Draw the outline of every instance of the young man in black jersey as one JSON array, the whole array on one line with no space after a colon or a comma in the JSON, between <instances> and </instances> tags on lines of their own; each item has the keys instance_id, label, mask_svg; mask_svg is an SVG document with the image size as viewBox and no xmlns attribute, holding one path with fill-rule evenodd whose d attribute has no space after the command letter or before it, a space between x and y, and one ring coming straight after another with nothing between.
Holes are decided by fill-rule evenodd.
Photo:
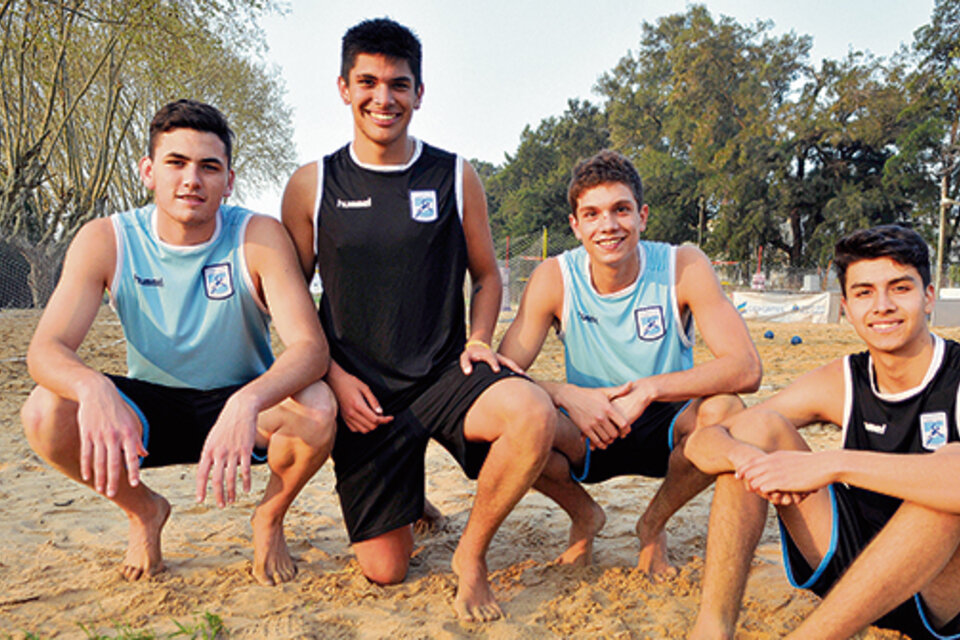
<instances>
[{"instance_id":1,"label":"young man in black jersey","mask_svg":"<svg viewBox=\"0 0 960 640\"><path fill-rule=\"evenodd\" d=\"M794 638L847 638L869 624L900 630L913 638L960 638L960 434L958 430L958 389L960 385L960 345L931 334L926 319L934 304L927 245L915 231L891 225L852 233L838 242L835 257L846 315L868 348L808 373L770 399L718 425L694 432L684 450L701 471L719 475L711 513L701 605L692 638L732 638L750 563L764 524L768 501L778 508L787 574L793 585L813 591L825 599L789 637ZM843 426L842 450L811 452L796 429L820 421Z\"/></svg>"},{"instance_id":2,"label":"young man in black jersey","mask_svg":"<svg viewBox=\"0 0 960 640\"><path fill-rule=\"evenodd\" d=\"M341 505L351 542L365 576L380 584L397 583L404 579L413 547L412 525L424 512L424 454L428 439L437 439L478 483L472 512L451 562L459 584L454 608L463 620L492 620L502 615L487 578L485 556L494 532L540 474L553 440L557 417L548 395L531 381L513 373L489 347L500 306L501 284L488 224L485 197L476 171L458 156L423 143L407 134L409 123L423 96L420 43L408 29L386 18L360 22L344 35L339 92L354 118L353 142L320 161L304 165L291 177L283 197L283 221L295 242L305 277L311 278L317 266L324 288L319 313L329 339L333 361L326 379L337 396L340 412L333 456ZM462 287L468 270L473 285L468 335Z\"/></svg>"}]
</instances>

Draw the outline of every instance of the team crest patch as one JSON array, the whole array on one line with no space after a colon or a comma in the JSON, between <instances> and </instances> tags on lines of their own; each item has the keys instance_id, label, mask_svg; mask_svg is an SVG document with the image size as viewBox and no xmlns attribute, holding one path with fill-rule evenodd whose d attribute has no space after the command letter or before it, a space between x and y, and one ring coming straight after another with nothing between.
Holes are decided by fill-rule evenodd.
<instances>
[{"instance_id":1,"label":"team crest patch","mask_svg":"<svg viewBox=\"0 0 960 640\"><path fill-rule=\"evenodd\" d=\"M665 333L665 324L662 306L656 305L657 306L644 307L635 309L634 314L638 336L641 340L648 341L655 341L661 339Z\"/></svg>"},{"instance_id":2,"label":"team crest patch","mask_svg":"<svg viewBox=\"0 0 960 640\"><path fill-rule=\"evenodd\" d=\"M438 219L438 207L436 190L419 190L417 191L410 191L410 204L411 208L410 215L413 220L419 222L432 222Z\"/></svg>"},{"instance_id":3,"label":"team crest patch","mask_svg":"<svg viewBox=\"0 0 960 640\"><path fill-rule=\"evenodd\" d=\"M227 298L233 295L234 289L231 264L228 263L205 265L202 272L206 296L211 299L217 300Z\"/></svg>"},{"instance_id":4,"label":"team crest patch","mask_svg":"<svg viewBox=\"0 0 960 640\"><path fill-rule=\"evenodd\" d=\"M920 419L922 446L928 450L935 450L947 443L947 417L946 412L922 413Z\"/></svg>"}]
</instances>

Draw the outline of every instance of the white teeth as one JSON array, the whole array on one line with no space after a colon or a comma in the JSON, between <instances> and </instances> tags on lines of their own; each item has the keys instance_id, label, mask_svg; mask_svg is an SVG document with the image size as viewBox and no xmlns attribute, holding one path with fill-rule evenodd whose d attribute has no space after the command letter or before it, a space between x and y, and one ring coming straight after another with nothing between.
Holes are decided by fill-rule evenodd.
<instances>
[{"instance_id":1,"label":"white teeth","mask_svg":"<svg viewBox=\"0 0 960 640\"><path fill-rule=\"evenodd\" d=\"M369 112L370 116L374 119L380 121L386 122L392 120L396 117L395 114L383 114L379 113Z\"/></svg>"}]
</instances>

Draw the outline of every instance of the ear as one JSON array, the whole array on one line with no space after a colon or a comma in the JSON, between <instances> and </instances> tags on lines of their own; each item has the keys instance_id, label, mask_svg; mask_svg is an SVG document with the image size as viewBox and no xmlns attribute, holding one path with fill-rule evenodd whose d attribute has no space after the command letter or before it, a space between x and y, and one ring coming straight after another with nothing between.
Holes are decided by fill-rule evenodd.
<instances>
[{"instance_id":1,"label":"ear","mask_svg":"<svg viewBox=\"0 0 960 640\"><path fill-rule=\"evenodd\" d=\"M413 109L417 110L420 108L424 91L424 86L422 82L421 82L416 91L416 99L413 105Z\"/></svg>"},{"instance_id":2,"label":"ear","mask_svg":"<svg viewBox=\"0 0 960 640\"><path fill-rule=\"evenodd\" d=\"M928 284L924 293L924 310L926 315L932 314L935 304L936 292L933 283Z\"/></svg>"},{"instance_id":3,"label":"ear","mask_svg":"<svg viewBox=\"0 0 960 640\"><path fill-rule=\"evenodd\" d=\"M649 209L647 204L643 204L640 209L639 212L640 221L638 227L638 231L642 232L646 230L649 214Z\"/></svg>"},{"instance_id":4,"label":"ear","mask_svg":"<svg viewBox=\"0 0 960 640\"><path fill-rule=\"evenodd\" d=\"M582 241L582 237L579 228L579 220L575 214L569 214L569 223L572 230L575 236L578 240Z\"/></svg>"},{"instance_id":5,"label":"ear","mask_svg":"<svg viewBox=\"0 0 960 640\"><path fill-rule=\"evenodd\" d=\"M234 186L235 177L235 173L232 168L228 170L228 177L226 185L222 195L222 199L226 199L232 194Z\"/></svg>"},{"instance_id":6,"label":"ear","mask_svg":"<svg viewBox=\"0 0 960 640\"><path fill-rule=\"evenodd\" d=\"M143 184L149 191L153 191L155 188L155 183L153 173L153 165L152 158L145 156L139 161L138 165L140 177Z\"/></svg>"},{"instance_id":7,"label":"ear","mask_svg":"<svg viewBox=\"0 0 960 640\"><path fill-rule=\"evenodd\" d=\"M338 76L337 80L338 90L342 100L345 105L350 105L351 101L348 82L343 78Z\"/></svg>"}]
</instances>

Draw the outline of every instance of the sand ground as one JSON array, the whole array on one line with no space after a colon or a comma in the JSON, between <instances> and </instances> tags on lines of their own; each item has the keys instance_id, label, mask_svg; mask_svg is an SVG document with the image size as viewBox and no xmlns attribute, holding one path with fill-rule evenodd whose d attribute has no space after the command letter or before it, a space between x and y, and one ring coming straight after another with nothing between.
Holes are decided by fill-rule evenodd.
<instances>
[{"instance_id":1,"label":"sand ground","mask_svg":"<svg viewBox=\"0 0 960 640\"><path fill-rule=\"evenodd\" d=\"M657 487L657 482L638 478L617 478L589 489L607 511L608 521L598 540L594 567L566 568L550 563L563 550L568 524L566 516L538 493L526 496L496 535L489 556L492 580L507 617L491 624L459 623L450 608L455 584L448 564L469 512L474 488L445 451L432 445L427 454L427 494L448 517L442 530L418 538L409 578L402 585L384 588L367 583L352 557L341 522L330 462L313 478L293 506L286 522L287 536L301 572L294 581L275 588L257 586L248 572L252 555L249 517L268 476L262 467L255 469L254 492L225 510L193 502L194 466L145 470L144 481L169 499L174 509L162 540L167 571L146 582L124 583L117 570L125 548L126 522L121 513L100 497L54 472L30 450L21 434L18 411L32 386L23 358L38 315L29 311L4 311L0 313L0 607L0 637L21 638L29 631L43 638L87 638L79 624L107 634L118 623L163 634L176 630L175 621L192 622L195 614L212 613L222 618L229 638L279 640L326 638L478 638L502 640L518 638L685 638L698 604L710 494L709 490L681 510L668 525L671 559L681 568L677 578L657 583L633 570L636 558L635 520ZM750 403L783 387L798 374L861 347L848 325L789 325L750 324L766 369L762 388ZM794 628L816 604L815 596L791 589L783 573L775 529L770 518L753 566L738 636L745 639L778 638ZM122 333L114 315L104 308L80 352L87 362L104 371L124 372ZM563 379L562 352L553 337L531 372L545 379ZM838 446L839 430L825 425L805 431L814 449ZM870 629L859 635L861 639L897 638L897 634ZM960 328L937 332L958 339ZM773 341L760 337L768 328L776 332ZM803 345L790 346L792 335L801 335Z\"/></svg>"}]
</instances>

